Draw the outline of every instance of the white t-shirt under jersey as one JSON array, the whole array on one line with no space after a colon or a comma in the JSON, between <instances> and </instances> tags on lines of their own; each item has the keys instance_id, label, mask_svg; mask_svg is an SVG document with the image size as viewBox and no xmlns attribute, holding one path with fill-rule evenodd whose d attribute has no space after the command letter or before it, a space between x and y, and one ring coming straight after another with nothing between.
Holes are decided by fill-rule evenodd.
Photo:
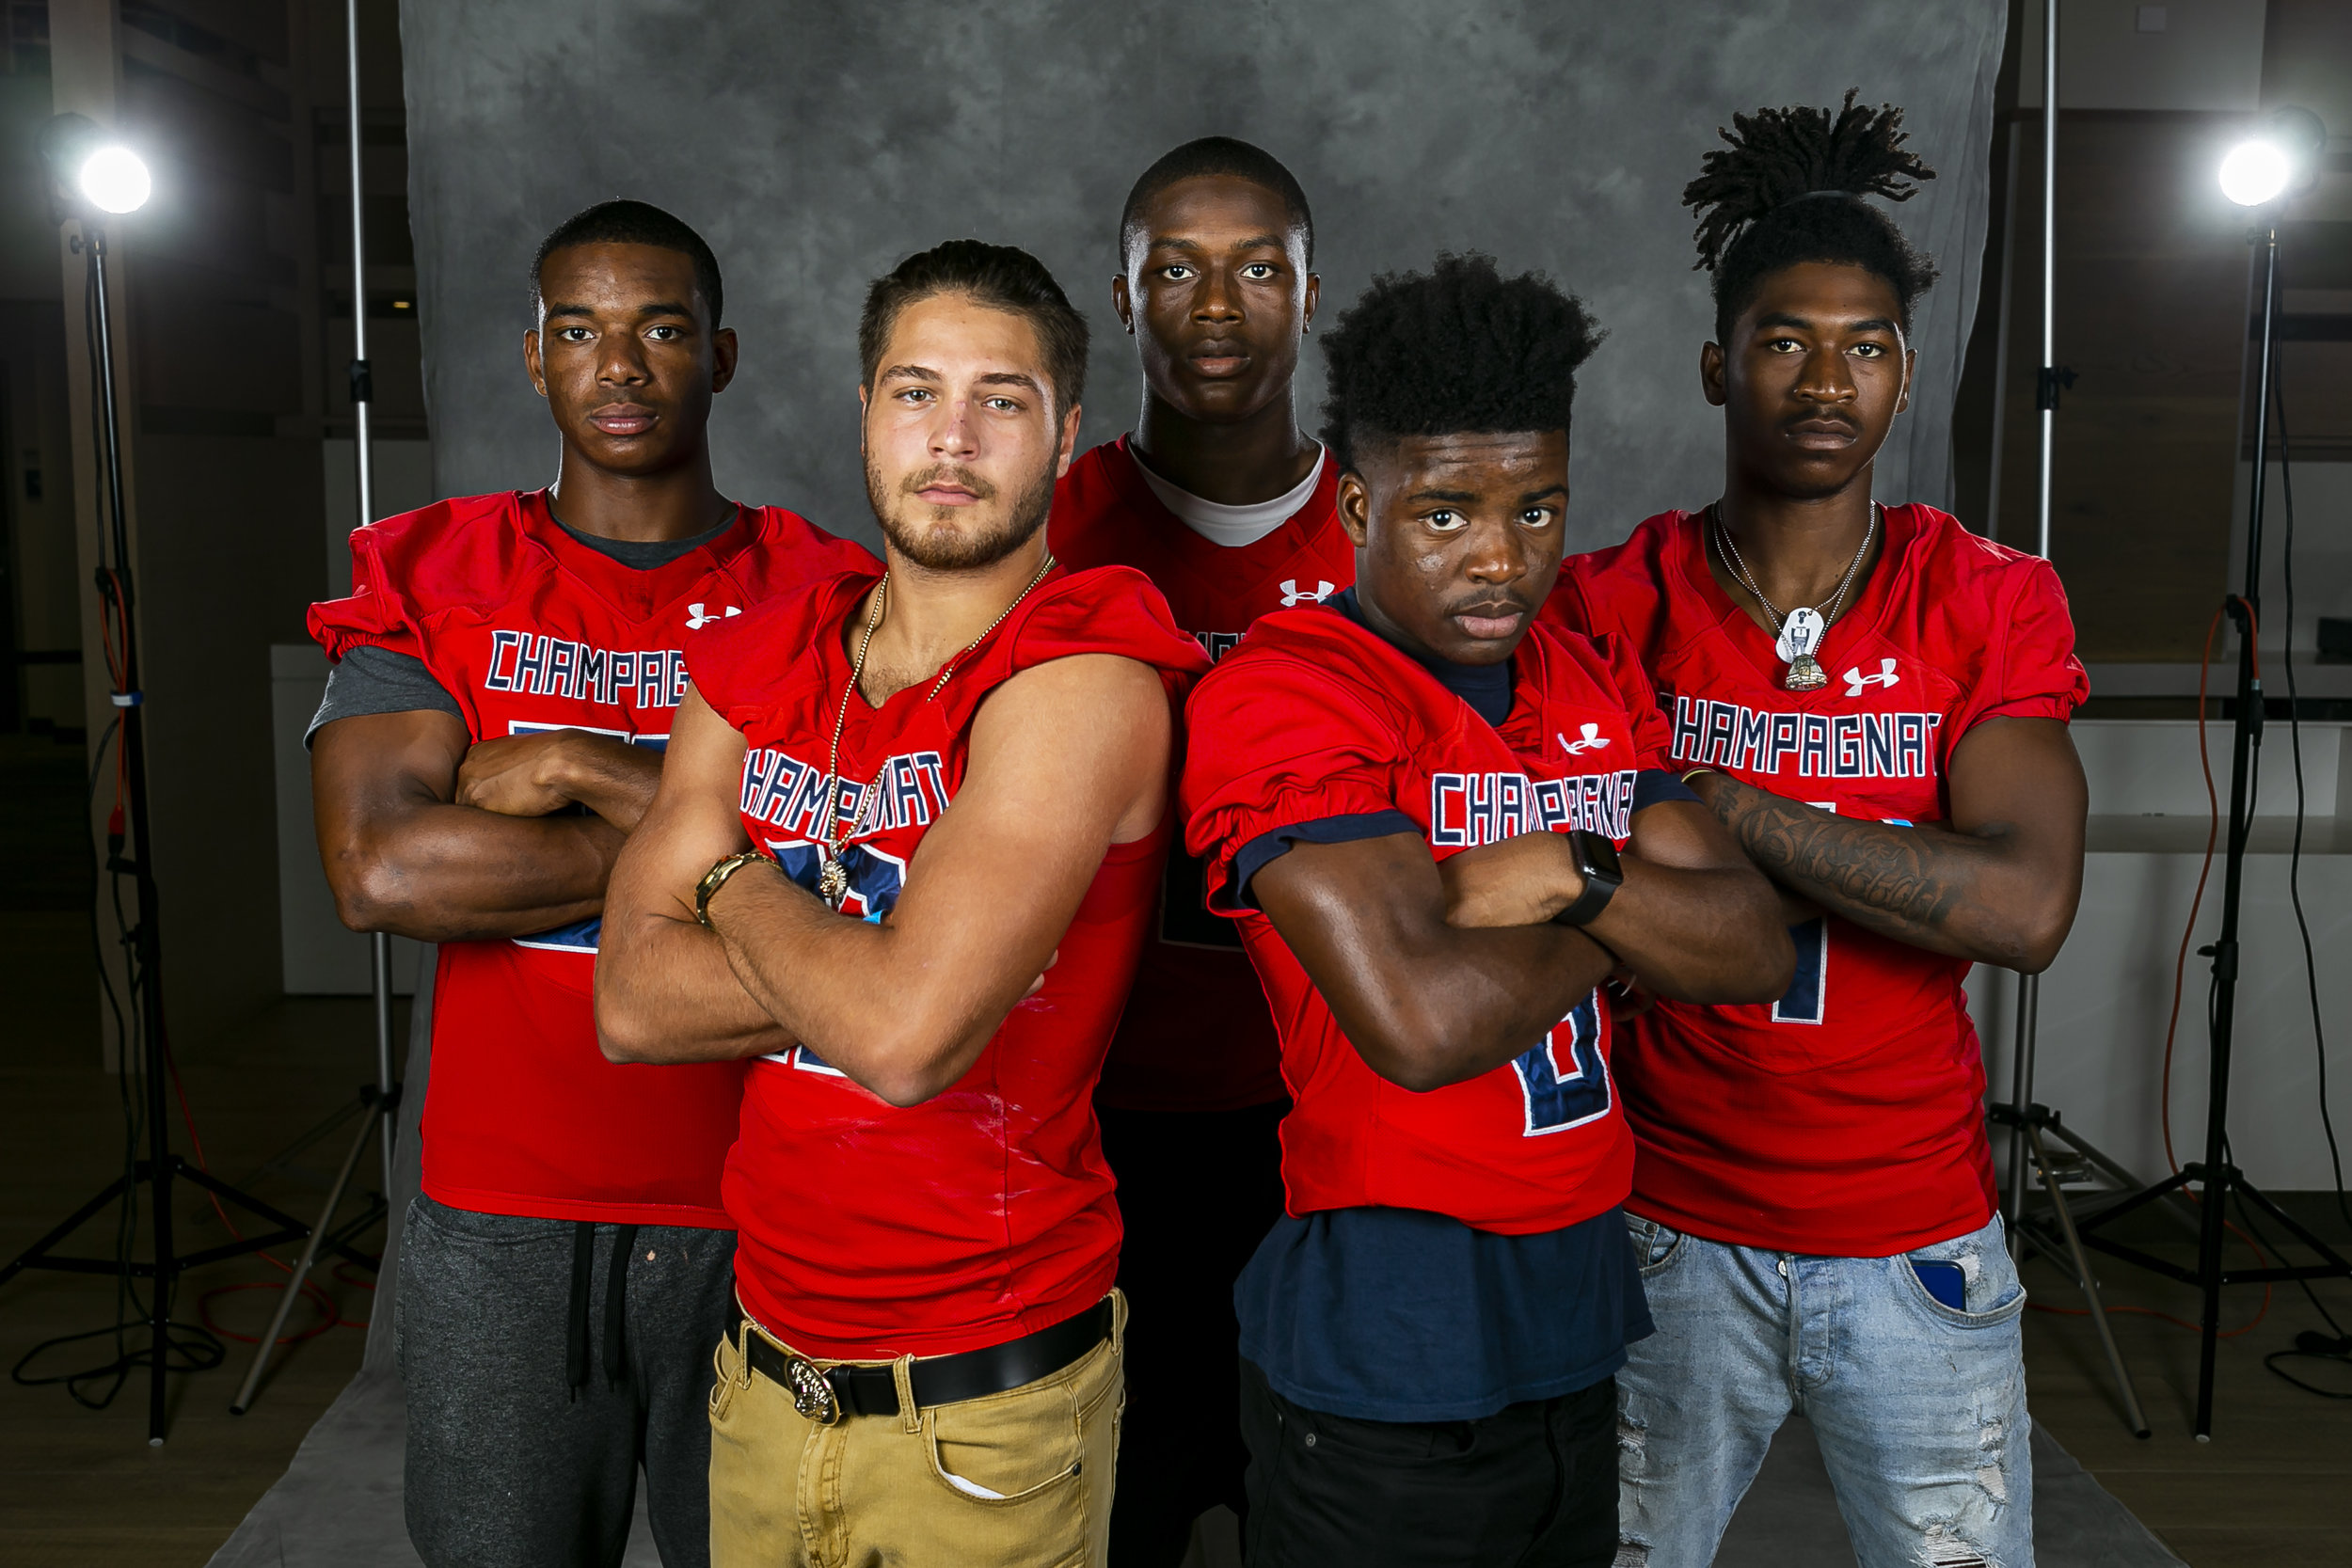
<instances>
[{"instance_id":1,"label":"white t-shirt under jersey","mask_svg":"<svg viewBox=\"0 0 2352 1568\"><path fill-rule=\"evenodd\" d=\"M1226 547L1242 547L1254 544L1281 526L1306 505L1329 457L1327 450L1320 451L1316 462L1300 483L1285 494L1263 502L1242 505L1227 505L1208 501L1162 479L1137 458L1136 468L1164 505L1192 531L1214 543Z\"/></svg>"}]
</instances>

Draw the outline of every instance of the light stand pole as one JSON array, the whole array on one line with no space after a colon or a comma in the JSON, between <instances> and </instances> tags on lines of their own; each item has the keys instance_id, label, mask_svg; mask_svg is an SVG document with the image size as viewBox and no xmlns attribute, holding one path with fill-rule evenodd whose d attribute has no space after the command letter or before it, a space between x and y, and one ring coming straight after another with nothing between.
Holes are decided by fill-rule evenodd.
<instances>
[{"instance_id":1,"label":"light stand pole","mask_svg":"<svg viewBox=\"0 0 2352 1568\"><path fill-rule=\"evenodd\" d=\"M217 1366L216 1340L176 1345L170 1306L179 1276L190 1269L310 1236L302 1223L196 1167L172 1151L165 1084L170 1070L162 984L160 926L144 730L147 694L141 685L127 521L104 217L135 212L149 197L149 175L134 153L109 143L97 124L77 113L53 117L39 135L56 217L80 222L71 245L86 259L86 306L101 437L99 468L107 501L99 531L97 582L107 625L121 784L120 808L109 825L105 871L134 879L137 919L124 938L133 992L131 1037L122 1040L120 1070L142 1073L148 1150L122 1174L0 1271L0 1284L29 1269L151 1280L146 1351L127 1353L121 1364L150 1367L148 1442L161 1447L167 1433L166 1378L175 1347L187 1358L181 1370ZM278 1227L186 1255L176 1252L172 1220L175 1182L186 1180ZM116 1200L134 1202L142 1184L148 1188L152 1260L56 1255L52 1248Z\"/></svg>"},{"instance_id":2,"label":"light stand pole","mask_svg":"<svg viewBox=\"0 0 2352 1568\"><path fill-rule=\"evenodd\" d=\"M2279 200L2290 191L2298 152L2307 170L2326 139L2323 126L2307 110L2286 109L2271 118L2271 137L2241 147L2222 166L2222 187L2233 201L2263 210L2254 240L2262 248L2262 315L2254 399L2253 448L2242 591L2225 597L2223 609L2239 634L2227 845L2219 932L2199 954L2211 959L2210 1053L2205 1158L2090 1219L2084 1229L2091 1245L2201 1290L2201 1348L2195 1437L2210 1441L2222 1286L2352 1276L2352 1265L2255 1188L2229 1160L2227 1115L2233 1036L2234 998L2241 962L2240 926L2245 858L2253 808L2254 772L2265 716L2259 671L2258 629L2268 431L2279 308ZM2109 1222L2193 1184L2199 1185L2199 1260L2193 1271L2092 1233ZM2260 1209L2323 1260L2316 1264L2225 1270L2221 1261L2232 1196Z\"/></svg>"},{"instance_id":3,"label":"light stand pole","mask_svg":"<svg viewBox=\"0 0 2352 1568\"><path fill-rule=\"evenodd\" d=\"M2005 1192L2005 1224L2012 1257L2022 1265L2028 1238L2025 1209L2029 1171L2039 1176L2067 1259L2074 1272L2093 1327L2114 1377L2129 1428L2143 1440L2152 1433L2108 1320L2099 1289L2043 1136L2045 1132L2063 1138L2132 1187L2139 1183L2059 1125L2058 1115L2032 1101L2040 994L2038 974L2018 974L2011 1096L2008 1104L1991 1107L1991 1119L2010 1129L2009 1178ZM2046 561L2051 552L2055 420L2062 388L2072 383L2073 372L2058 366L2055 354L2056 196L2056 147L2058 107L2058 0L2044 0L2042 101L2042 343L2037 378L2039 434L2037 553Z\"/></svg>"},{"instance_id":4,"label":"light stand pole","mask_svg":"<svg viewBox=\"0 0 2352 1568\"><path fill-rule=\"evenodd\" d=\"M393 990L389 935L381 931L371 933L371 972L376 1047L376 1082L361 1091L364 1111L358 1133L329 1190L323 1212L296 1262L266 1332L262 1336L249 1370L230 1407L232 1414L243 1415L250 1406L284 1323L304 1285L370 1136L378 1135L387 1227L399 1222L389 1212L394 1191L394 1147L400 1094L393 1077ZM349 103L348 160L353 279L354 357L349 372L354 414L358 524L373 522L371 432L372 377L367 347L362 129L358 0L346 0L346 73Z\"/></svg>"}]
</instances>

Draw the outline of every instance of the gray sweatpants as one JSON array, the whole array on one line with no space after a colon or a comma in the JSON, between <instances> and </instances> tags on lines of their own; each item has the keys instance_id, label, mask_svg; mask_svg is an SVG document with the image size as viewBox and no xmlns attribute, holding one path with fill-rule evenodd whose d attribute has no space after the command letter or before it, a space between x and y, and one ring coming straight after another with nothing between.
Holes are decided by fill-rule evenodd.
<instances>
[{"instance_id":1,"label":"gray sweatpants","mask_svg":"<svg viewBox=\"0 0 2352 1568\"><path fill-rule=\"evenodd\" d=\"M620 1560L629 1532L639 1467L645 1473L652 1532L667 1568L705 1568L708 1561L708 1396L713 1384L713 1348L738 1319L732 1292L733 1232L688 1227L581 1226L569 1221L511 1217L451 1208L421 1195L410 1207L398 1266L395 1343L406 1393L405 1517L411 1540L429 1568L610 1568ZM622 1321L611 1318L609 1283L619 1273Z\"/></svg>"}]
</instances>

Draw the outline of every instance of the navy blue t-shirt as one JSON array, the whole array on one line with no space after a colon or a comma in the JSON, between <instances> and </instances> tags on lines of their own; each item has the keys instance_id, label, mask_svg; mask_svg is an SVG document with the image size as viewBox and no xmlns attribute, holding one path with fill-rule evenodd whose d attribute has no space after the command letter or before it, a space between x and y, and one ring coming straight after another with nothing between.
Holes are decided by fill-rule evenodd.
<instances>
[{"instance_id":1,"label":"navy blue t-shirt","mask_svg":"<svg viewBox=\"0 0 2352 1568\"><path fill-rule=\"evenodd\" d=\"M1449 1216L1415 1210L1364 1207L1282 1218L1268 1233L1235 1285L1242 1354L1283 1398L1311 1409L1352 1418L1403 1422L1476 1420L1515 1403L1573 1393L1613 1374L1626 1361L1626 1346L1653 1330L1620 1208L1552 1232L1514 1236L1479 1231ZM1246 847L1234 866L1234 893L1247 898L1247 877L1296 843L1418 831L1407 816L1384 813L1289 829ZM1492 724L1507 717L1513 699L1511 664L1469 666L1405 651ZM1650 784L1636 806L1691 795L1668 773ZM1352 588L1324 602L1370 630Z\"/></svg>"}]
</instances>

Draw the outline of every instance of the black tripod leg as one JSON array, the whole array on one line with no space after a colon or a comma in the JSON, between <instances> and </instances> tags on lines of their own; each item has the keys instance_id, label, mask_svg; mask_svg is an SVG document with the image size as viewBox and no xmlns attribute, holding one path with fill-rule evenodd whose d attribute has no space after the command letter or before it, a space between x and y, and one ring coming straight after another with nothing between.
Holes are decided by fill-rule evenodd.
<instances>
[{"instance_id":1,"label":"black tripod leg","mask_svg":"<svg viewBox=\"0 0 2352 1568\"><path fill-rule=\"evenodd\" d=\"M69 1217L0 1269L0 1285L26 1268L41 1266L41 1261L52 1249L84 1223L112 1203L133 1183L135 1178L118 1177Z\"/></svg>"}]
</instances>

